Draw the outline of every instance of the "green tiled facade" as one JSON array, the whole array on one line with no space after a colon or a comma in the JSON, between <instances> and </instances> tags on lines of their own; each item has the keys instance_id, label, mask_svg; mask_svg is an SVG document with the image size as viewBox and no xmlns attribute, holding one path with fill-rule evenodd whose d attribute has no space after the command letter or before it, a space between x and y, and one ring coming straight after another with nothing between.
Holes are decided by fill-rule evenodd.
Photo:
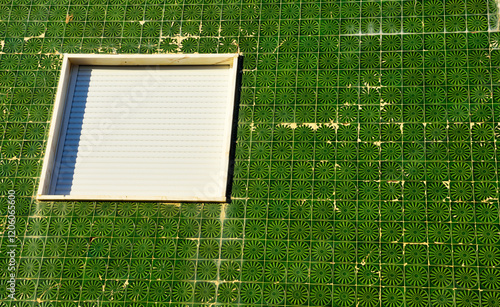
<instances>
[{"instance_id":1,"label":"green tiled facade","mask_svg":"<svg viewBox=\"0 0 500 307\"><path fill-rule=\"evenodd\" d=\"M500 306L500 235L498 190L500 99L500 58L499 5L493 0L308 1L160 0L52 0L0 0L0 226L0 306L72 306L274 306L457 306ZM239 53L244 55L231 204L174 204L115 202L38 202L34 200L46 144L62 53ZM16 237L9 241L9 190L15 191ZM10 273L15 272L15 301L8 299ZM9 271L10 245L15 245L15 271Z\"/></svg>"}]
</instances>

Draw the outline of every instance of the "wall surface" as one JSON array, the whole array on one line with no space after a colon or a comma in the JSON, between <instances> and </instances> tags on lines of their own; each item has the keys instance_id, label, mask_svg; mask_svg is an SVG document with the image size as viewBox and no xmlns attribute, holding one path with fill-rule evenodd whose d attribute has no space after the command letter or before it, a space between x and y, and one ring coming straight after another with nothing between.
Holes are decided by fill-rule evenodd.
<instances>
[{"instance_id":1,"label":"wall surface","mask_svg":"<svg viewBox=\"0 0 500 307\"><path fill-rule=\"evenodd\" d=\"M0 195L0 231L0 306L193 306L210 305L269 306L500 306L500 248L497 146L500 115L500 40L497 3L492 0L310 1L226 1L90 0L16 1L0 0ZM244 58L231 204L101 202L35 202L33 197L40 175L62 53L242 53ZM7 298L11 281L9 262L13 264L16 303ZM9 203L15 203L15 224L9 209ZM16 227L15 236L7 230Z\"/></svg>"}]
</instances>

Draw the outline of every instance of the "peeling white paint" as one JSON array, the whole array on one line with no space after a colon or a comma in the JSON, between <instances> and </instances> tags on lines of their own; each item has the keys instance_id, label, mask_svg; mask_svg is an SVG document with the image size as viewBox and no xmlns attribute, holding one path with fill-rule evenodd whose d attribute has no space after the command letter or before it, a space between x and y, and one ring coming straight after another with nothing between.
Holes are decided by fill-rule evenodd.
<instances>
[{"instance_id":1,"label":"peeling white paint","mask_svg":"<svg viewBox=\"0 0 500 307\"><path fill-rule=\"evenodd\" d=\"M307 126L313 129L313 130L317 130L319 128L318 124L314 123L304 123L301 125Z\"/></svg>"},{"instance_id":2,"label":"peeling white paint","mask_svg":"<svg viewBox=\"0 0 500 307\"><path fill-rule=\"evenodd\" d=\"M24 41L27 41L33 38L45 38L45 32L41 34L42 35L36 36L24 37Z\"/></svg>"},{"instance_id":3,"label":"peeling white paint","mask_svg":"<svg viewBox=\"0 0 500 307\"><path fill-rule=\"evenodd\" d=\"M451 181L449 180L447 181L442 181L443 185L445 185L445 186L448 190L450 187Z\"/></svg>"},{"instance_id":4,"label":"peeling white paint","mask_svg":"<svg viewBox=\"0 0 500 307\"><path fill-rule=\"evenodd\" d=\"M296 129L298 125L295 123L282 123L280 124L286 127L288 127L292 129Z\"/></svg>"}]
</instances>

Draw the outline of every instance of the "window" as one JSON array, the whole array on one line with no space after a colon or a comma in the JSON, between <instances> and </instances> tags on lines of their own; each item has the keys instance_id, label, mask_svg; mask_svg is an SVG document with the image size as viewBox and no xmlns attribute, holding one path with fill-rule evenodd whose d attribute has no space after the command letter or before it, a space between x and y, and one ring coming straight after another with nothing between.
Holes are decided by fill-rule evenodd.
<instances>
[{"instance_id":1,"label":"window","mask_svg":"<svg viewBox=\"0 0 500 307\"><path fill-rule=\"evenodd\" d=\"M180 55L65 55L54 110L38 194L38 200L86 200L225 201L227 185L235 100L238 56L233 54L225 55Z\"/></svg>"}]
</instances>

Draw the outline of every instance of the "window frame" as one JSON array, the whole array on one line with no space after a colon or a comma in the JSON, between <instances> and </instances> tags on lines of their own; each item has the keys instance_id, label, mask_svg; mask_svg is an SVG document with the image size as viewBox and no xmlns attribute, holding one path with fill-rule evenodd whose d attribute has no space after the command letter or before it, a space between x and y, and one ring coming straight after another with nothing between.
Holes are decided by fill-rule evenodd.
<instances>
[{"instance_id":1,"label":"window frame","mask_svg":"<svg viewBox=\"0 0 500 307\"><path fill-rule=\"evenodd\" d=\"M64 54L50 126L47 144L36 199L42 201L68 200L107 201L177 201L226 202L228 195L230 171L230 154L232 150L233 131L237 102L237 88L239 54L156 54L152 55L138 54L103 55L97 54ZM184 199L173 198L167 195L163 196L105 195L57 195L51 193L53 175L57 160L62 138L65 132L64 123L70 114L71 102L67 98L71 96L76 80L76 74L79 65L98 66L135 66L202 65L222 65L229 66L230 72L230 86L228 90L228 103L233 106L225 119L226 132L224 136L223 150L225 162L221 174L224 174L222 191L222 195L214 196L207 196L203 198L195 197Z\"/></svg>"}]
</instances>

